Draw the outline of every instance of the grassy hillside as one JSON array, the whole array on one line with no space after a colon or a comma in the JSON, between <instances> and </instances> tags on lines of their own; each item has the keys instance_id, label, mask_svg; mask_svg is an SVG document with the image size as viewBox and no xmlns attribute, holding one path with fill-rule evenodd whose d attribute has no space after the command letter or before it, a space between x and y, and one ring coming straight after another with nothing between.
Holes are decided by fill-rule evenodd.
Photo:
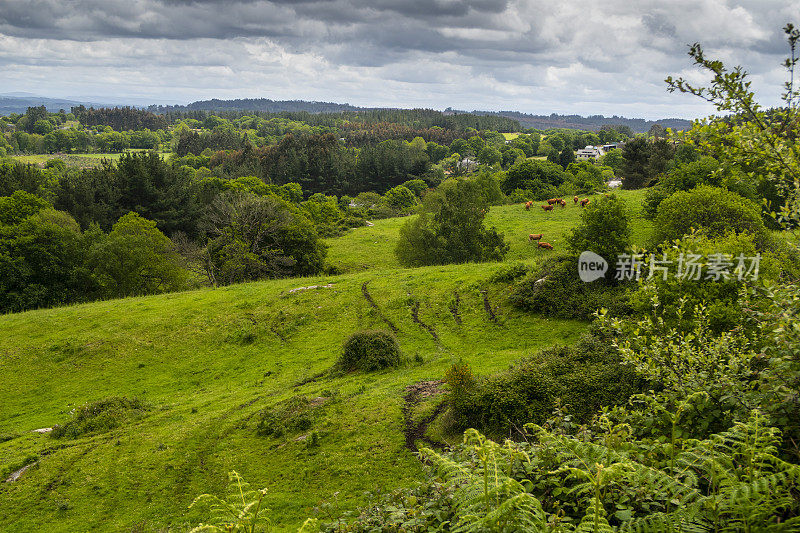
<instances>
[{"instance_id":1,"label":"grassy hillside","mask_svg":"<svg viewBox=\"0 0 800 533\"><path fill-rule=\"evenodd\" d=\"M517 204L492 207L486 218L486 225L495 227L502 232L511 249L505 261L529 260L538 258L553 253L538 249L527 240L530 233L543 233L543 241L553 244L556 252L565 250L565 238L571 229L579 223L581 208L574 205L570 198L566 208L557 208L550 212L545 212L538 206L545 202L536 202L530 211L526 211L523 204ZM408 219L401 217L373 221L373 226L358 229L338 238L328 240L329 247L328 261L344 272L353 272L401 267L393 253L399 237L399 229ZM653 225L640 217L640 206L645 190L632 191L617 191L618 195L627 200L633 216L633 243L644 246Z\"/></svg>"},{"instance_id":2,"label":"grassy hillside","mask_svg":"<svg viewBox=\"0 0 800 533\"><path fill-rule=\"evenodd\" d=\"M0 531L161 531L169 527L179 531L204 519L200 512L185 510L194 497L203 492L223 492L228 471L235 468L257 487L268 487L267 505L280 529L294 528L324 501L336 504L337 513L364 503L364 491L408 485L421 474L417 461L406 445L404 414L406 388L420 380L438 380L455 360L465 360L480 374L505 368L510 362L554 343L573 343L586 327L584 323L533 317L510 308L496 287L485 294L498 320L490 320L481 289L502 264L470 264L412 269L397 268L392 251L401 219L389 219L329 241L332 260L350 273L338 276L270 281L158 296L128 299L1 316L0 326L0 473L7 473L30 461L37 461L15 483L0 483ZM406 363L398 369L370 374L325 374L334 364L345 339L355 330L387 327L387 320L396 327ZM563 247L563 236L578 221L579 207L548 214L516 205L491 209L490 222L505 232L512 247L509 260L535 261L542 253L526 243L528 232L544 232L557 249ZM111 396L137 397L150 404L150 410L112 430L75 438L56 439L32 430L65 423L74 407ZM312 426L268 438L255 433L261 413L299 395ZM643 241L648 227L637 220L636 240ZM412 316L418 301L418 320L433 330L438 340ZM451 311L457 300L459 324Z\"/></svg>"}]
</instances>

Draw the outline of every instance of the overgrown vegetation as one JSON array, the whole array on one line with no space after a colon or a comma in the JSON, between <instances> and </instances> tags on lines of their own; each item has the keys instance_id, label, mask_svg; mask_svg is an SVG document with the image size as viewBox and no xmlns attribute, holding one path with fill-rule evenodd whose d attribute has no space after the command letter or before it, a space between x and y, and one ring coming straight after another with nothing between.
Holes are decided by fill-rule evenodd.
<instances>
[{"instance_id":1,"label":"overgrown vegetation","mask_svg":"<svg viewBox=\"0 0 800 533\"><path fill-rule=\"evenodd\" d=\"M367 372L398 366L401 361L401 355L397 339L391 331L376 330L378 331L364 331L353 333L347 340L343 346L342 353L338 363L343 370L359 370Z\"/></svg>"},{"instance_id":2,"label":"overgrown vegetation","mask_svg":"<svg viewBox=\"0 0 800 533\"><path fill-rule=\"evenodd\" d=\"M138 398L116 397L112 397L79 406L72 411L70 418L67 422L53 426L51 434L52 438L62 438L73 439L85 435L109 431L132 422L145 415L152 408L147 404Z\"/></svg>"}]
</instances>

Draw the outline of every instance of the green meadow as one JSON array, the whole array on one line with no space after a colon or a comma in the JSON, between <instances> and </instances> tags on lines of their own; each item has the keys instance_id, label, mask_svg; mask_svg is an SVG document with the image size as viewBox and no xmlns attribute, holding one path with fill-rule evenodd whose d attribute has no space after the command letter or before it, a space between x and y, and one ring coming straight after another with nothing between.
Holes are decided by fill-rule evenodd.
<instances>
[{"instance_id":1,"label":"green meadow","mask_svg":"<svg viewBox=\"0 0 800 533\"><path fill-rule=\"evenodd\" d=\"M285 279L4 315L0 320L0 472L4 478L28 463L33 465L14 482L0 484L0 530L12 532L43 531L186 531L206 517L201 510L187 508L196 495L206 492L222 494L229 470L236 470L255 486L267 488L266 502L277 530L292 530L322 507L338 514L368 502L367 492L410 485L422 475L420 465L405 440L409 424L431 412L440 394L419 405L406 406L407 387L420 381L439 381L453 362L465 361L479 374L494 372L549 345L574 343L587 327L587 323L534 316L515 310L507 301L508 285L488 282L493 274L517 261L532 265L564 249L566 234L578 223L581 208L571 205L548 214L536 207L527 212L521 204L493 207L486 220L504 233L511 248L505 263L468 264L402 269L392 253L403 218L380 220L329 241L329 261L343 273L335 276ZM331 371L348 336L358 329L395 328L405 362L398 368L369 374ZM70 438L56 438L34 430L68 422L72 409L114 395L146 401L150 409L108 431ZM262 437L256 430L264 413L299 399L305 402L308 422L302 429ZM651 227L637 215L634 224L634 243L644 245ZM526 235L542 232L555 251L537 250ZM623 193L634 211L643 193Z\"/></svg>"},{"instance_id":2,"label":"green meadow","mask_svg":"<svg viewBox=\"0 0 800 533\"><path fill-rule=\"evenodd\" d=\"M63 154L57 153L55 154L14 155L9 157L15 160L25 163L32 164L42 167L49 161L53 159L61 159L70 168L90 168L99 166L102 160L105 159L115 162L120 158L121 153L99 153L77 154ZM128 150L131 151L141 151L139 150Z\"/></svg>"}]
</instances>

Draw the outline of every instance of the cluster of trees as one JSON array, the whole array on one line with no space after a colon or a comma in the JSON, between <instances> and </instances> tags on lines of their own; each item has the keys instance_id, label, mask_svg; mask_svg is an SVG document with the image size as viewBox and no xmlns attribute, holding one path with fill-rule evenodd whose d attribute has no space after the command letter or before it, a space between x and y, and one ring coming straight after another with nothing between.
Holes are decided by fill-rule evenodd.
<instances>
[{"instance_id":1,"label":"cluster of trees","mask_svg":"<svg viewBox=\"0 0 800 533\"><path fill-rule=\"evenodd\" d=\"M117 131L140 130L146 129L151 130L166 129L170 124L164 116L130 107L103 108L97 109L91 107L87 109L84 105L70 108L71 113L83 126L108 126Z\"/></svg>"},{"instance_id":2,"label":"cluster of trees","mask_svg":"<svg viewBox=\"0 0 800 533\"><path fill-rule=\"evenodd\" d=\"M106 161L97 169L76 170L57 165L41 170L34 166L7 162L0 164L0 223L3 282L0 286L0 310L11 311L103 298L177 290L198 283L224 284L256 279L318 273L324 269L325 248L319 234L334 234L364 221L340 208L337 198L319 195L303 202L303 191L297 183L274 187L252 176L229 180L217 178L197 179L191 169L170 164L154 153L124 153L116 165Z\"/></svg>"}]
</instances>

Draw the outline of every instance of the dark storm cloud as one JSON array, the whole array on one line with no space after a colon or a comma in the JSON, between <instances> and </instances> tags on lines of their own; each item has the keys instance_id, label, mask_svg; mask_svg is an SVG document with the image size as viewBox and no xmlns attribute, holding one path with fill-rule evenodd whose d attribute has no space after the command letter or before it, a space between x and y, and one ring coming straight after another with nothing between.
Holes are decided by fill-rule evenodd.
<instances>
[{"instance_id":1,"label":"dark storm cloud","mask_svg":"<svg viewBox=\"0 0 800 533\"><path fill-rule=\"evenodd\" d=\"M668 73L697 76L686 56L687 44L698 41L727 62L742 63L756 76L755 85L772 83L781 76L779 64L787 49L779 28L800 14L800 0L678 0L606 1L498 0L295 0L220 1L198 0L0 0L0 60L9 90L27 90L49 84L56 91L56 80L75 91L103 90L103 82L120 91L155 94L159 91L181 98L264 96L346 100L364 105L419 101L424 105L530 109L533 105L597 110L638 104L649 112L677 101L686 109L685 99L664 93L663 79Z\"/></svg>"}]
</instances>

